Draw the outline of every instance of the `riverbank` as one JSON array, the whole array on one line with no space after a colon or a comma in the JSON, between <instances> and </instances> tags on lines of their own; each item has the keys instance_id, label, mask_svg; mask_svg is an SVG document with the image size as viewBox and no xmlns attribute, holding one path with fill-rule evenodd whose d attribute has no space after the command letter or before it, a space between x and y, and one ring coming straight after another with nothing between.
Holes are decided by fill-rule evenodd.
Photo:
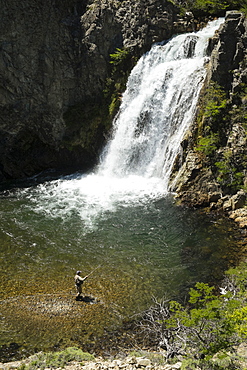
<instances>
[{"instance_id":1,"label":"riverbank","mask_svg":"<svg viewBox=\"0 0 247 370\"><path fill-rule=\"evenodd\" d=\"M216 354L211 361L205 361L200 365L199 360L195 359L191 361L186 360L186 356L179 356L167 362L165 359L165 352L134 351L128 354L120 354L114 358L108 359L101 357L92 358L94 357L86 353L82 353L82 358L88 358L88 360L77 361L73 360L62 363L58 365L49 358L49 354L45 356L42 352L34 355L22 360L5 363L0 363L0 370L19 370L52 369L61 370L62 368L65 370L176 370L180 369L187 370L195 369L199 370L204 369L213 369L213 366L218 364L219 368L230 369L234 361L235 366L234 369L238 369L245 370L247 366L247 343L242 343L242 344L227 352L222 357L222 353ZM82 352L75 348L71 348L72 352ZM60 358L62 358L62 352L59 352Z\"/></svg>"},{"instance_id":2,"label":"riverbank","mask_svg":"<svg viewBox=\"0 0 247 370\"><path fill-rule=\"evenodd\" d=\"M106 360L100 357L95 359L91 361L86 361L82 363L77 361L72 361L68 364L63 367L66 370L109 370L107 369L116 370L133 370L137 369L158 370L171 370L180 369L182 362L178 361L173 364L166 364L160 365L146 357L140 357L128 356L124 359L120 359ZM24 370L26 365L28 367L32 361L34 361L36 355L35 355L25 360L12 362L1 364L0 362L0 370L22 369ZM54 369L54 366L49 367L49 366L45 369ZM61 370L61 367L56 368ZM160 356L160 361L162 361Z\"/></svg>"}]
</instances>

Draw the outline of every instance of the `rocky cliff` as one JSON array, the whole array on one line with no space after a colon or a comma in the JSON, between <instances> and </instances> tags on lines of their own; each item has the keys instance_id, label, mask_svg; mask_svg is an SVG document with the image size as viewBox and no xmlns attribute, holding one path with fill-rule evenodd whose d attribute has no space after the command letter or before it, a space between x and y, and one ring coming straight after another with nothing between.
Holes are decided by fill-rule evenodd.
<instances>
[{"instance_id":1,"label":"rocky cliff","mask_svg":"<svg viewBox=\"0 0 247 370\"><path fill-rule=\"evenodd\" d=\"M199 102L197 116L193 125L182 143L183 149L183 155L177 161L174 171L172 187L177 191L179 199L184 203L197 207L208 206L212 209L223 209L229 213L245 205L247 177L247 150L246 141L247 119L247 91L246 87L247 77L247 20L241 12L228 12L224 23L217 34L213 37L209 46L210 60L208 66L208 72L204 87ZM242 226L247 226L247 213L244 211Z\"/></svg>"},{"instance_id":2,"label":"rocky cliff","mask_svg":"<svg viewBox=\"0 0 247 370\"><path fill-rule=\"evenodd\" d=\"M111 75L110 54L115 52L116 48L124 48L130 52L132 56L138 57L155 42L170 38L173 33L193 28L193 23L188 15L185 24L178 19L176 5L166 0L130 0L126 1L106 0L50 0L44 2L40 0L7 1L1 0L0 47L0 181L32 175L49 168L77 168L86 169L94 164L105 135L109 129L111 118L108 111L109 97L104 96L103 91L106 87L106 82Z\"/></svg>"}]
</instances>

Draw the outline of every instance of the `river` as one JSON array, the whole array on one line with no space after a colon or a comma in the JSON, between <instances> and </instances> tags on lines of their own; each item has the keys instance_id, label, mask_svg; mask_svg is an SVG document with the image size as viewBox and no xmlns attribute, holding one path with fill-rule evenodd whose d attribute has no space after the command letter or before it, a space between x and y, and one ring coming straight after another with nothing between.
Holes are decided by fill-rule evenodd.
<instances>
[{"instance_id":1,"label":"river","mask_svg":"<svg viewBox=\"0 0 247 370\"><path fill-rule=\"evenodd\" d=\"M196 281L212 283L218 282L227 268L237 263L241 254L237 241L238 233L227 220L176 205L168 183L173 163L181 148L180 143L194 116L198 95L206 74L205 65L207 58L205 54L208 40L223 21L222 19L211 23L201 32L176 36L167 43L156 45L141 58L131 73L119 112L114 120L112 138L107 145L96 168L87 174L77 173L56 178L50 173L10 185L0 193L0 210L1 216L0 235L1 251L0 334L1 355L3 360L12 352L17 355L75 345L85 348L93 347L107 331L116 329L151 305L153 297L181 298ZM82 275L93 272L83 285L85 300L76 302L73 278L76 270L82 270Z\"/></svg>"}]
</instances>

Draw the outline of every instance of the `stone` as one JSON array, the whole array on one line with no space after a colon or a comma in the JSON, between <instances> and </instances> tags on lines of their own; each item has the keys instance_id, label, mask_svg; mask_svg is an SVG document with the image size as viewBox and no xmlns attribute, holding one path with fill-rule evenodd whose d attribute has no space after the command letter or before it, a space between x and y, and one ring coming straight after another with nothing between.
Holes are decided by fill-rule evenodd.
<instances>
[{"instance_id":1,"label":"stone","mask_svg":"<svg viewBox=\"0 0 247 370\"><path fill-rule=\"evenodd\" d=\"M221 197L221 193L219 192L212 192L214 193L209 193L208 195L210 204L212 201L213 203L217 203L218 201Z\"/></svg>"},{"instance_id":2,"label":"stone","mask_svg":"<svg viewBox=\"0 0 247 370\"><path fill-rule=\"evenodd\" d=\"M246 229L247 227L247 220L241 220L241 222L239 222L239 228L242 229Z\"/></svg>"},{"instance_id":3,"label":"stone","mask_svg":"<svg viewBox=\"0 0 247 370\"><path fill-rule=\"evenodd\" d=\"M247 343L241 343L237 348L237 354L242 357L244 357L247 361Z\"/></svg>"},{"instance_id":4,"label":"stone","mask_svg":"<svg viewBox=\"0 0 247 370\"><path fill-rule=\"evenodd\" d=\"M172 365L166 364L165 366L164 364L163 370L172 370Z\"/></svg>"},{"instance_id":5,"label":"stone","mask_svg":"<svg viewBox=\"0 0 247 370\"><path fill-rule=\"evenodd\" d=\"M122 364L120 360L113 360L112 365L115 366L120 366Z\"/></svg>"},{"instance_id":6,"label":"stone","mask_svg":"<svg viewBox=\"0 0 247 370\"><path fill-rule=\"evenodd\" d=\"M151 361L149 359L137 357L137 366L140 367L146 367L151 365Z\"/></svg>"},{"instance_id":7,"label":"stone","mask_svg":"<svg viewBox=\"0 0 247 370\"><path fill-rule=\"evenodd\" d=\"M182 365L182 362L177 362L176 364L172 365L172 369L180 369Z\"/></svg>"},{"instance_id":8,"label":"stone","mask_svg":"<svg viewBox=\"0 0 247 370\"><path fill-rule=\"evenodd\" d=\"M113 363L109 363L108 365L108 368L113 368L117 365L116 364L112 362Z\"/></svg>"},{"instance_id":9,"label":"stone","mask_svg":"<svg viewBox=\"0 0 247 370\"><path fill-rule=\"evenodd\" d=\"M5 370L18 369L21 365L22 362L20 361L12 361L14 362L4 363L0 363L0 370Z\"/></svg>"},{"instance_id":10,"label":"stone","mask_svg":"<svg viewBox=\"0 0 247 370\"><path fill-rule=\"evenodd\" d=\"M235 222L246 222L247 220L247 216L243 216L241 215L235 218Z\"/></svg>"},{"instance_id":11,"label":"stone","mask_svg":"<svg viewBox=\"0 0 247 370\"><path fill-rule=\"evenodd\" d=\"M230 198L229 200L228 200L223 203L223 207L222 207L224 211L225 211L227 212L232 210L232 203Z\"/></svg>"},{"instance_id":12,"label":"stone","mask_svg":"<svg viewBox=\"0 0 247 370\"><path fill-rule=\"evenodd\" d=\"M127 356L126 363L133 365L137 363L137 361L135 357L128 357Z\"/></svg>"},{"instance_id":13,"label":"stone","mask_svg":"<svg viewBox=\"0 0 247 370\"><path fill-rule=\"evenodd\" d=\"M225 17L227 20L230 19L237 19L241 18L242 14L241 12L232 10L231 11L227 11Z\"/></svg>"},{"instance_id":14,"label":"stone","mask_svg":"<svg viewBox=\"0 0 247 370\"><path fill-rule=\"evenodd\" d=\"M232 206L232 210L235 210L241 208L245 205L246 201L246 195L244 191L242 190L240 191L238 191L238 193L231 197Z\"/></svg>"}]
</instances>

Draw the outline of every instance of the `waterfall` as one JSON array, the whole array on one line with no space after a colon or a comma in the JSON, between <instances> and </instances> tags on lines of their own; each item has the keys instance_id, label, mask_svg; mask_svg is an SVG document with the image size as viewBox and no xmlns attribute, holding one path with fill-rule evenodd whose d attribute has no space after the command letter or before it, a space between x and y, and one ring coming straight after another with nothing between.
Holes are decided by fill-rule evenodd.
<instances>
[{"instance_id":1,"label":"waterfall","mask_svg":"<svg viewBox=\"0 0 247 370\"><path fill-rule=\"evenodd\" d=\"M209 39L222 22L222 18L211 23L204 29L196 33L183 34L173 38L166 45L156 45L146 54L142 57L134 68L129 78L120 109L114 121L113 137L105 150L98 172L103 175L109 177L125 177L131 175L137 175L146 178L162 178L167 190L171 170L185 132L193 120L199 93L206 74L205 63L207 58L205 54Z\"/></svg>"},{"instance_id":2,"label":"waterfall","mask_svg":"<svg viewBox=\"0 0 247 370\"><path fill-rule=\"evenodd\" d=\"M45 212L55 216L76 212L88 224L94 224L95 218L110 211L115 211L117 207L132 204L146 204L148 200L162 198L169 191L168 187L170 174L176 157L180 149L180 144L194 117L199 93L205 78L206 72L205 64L207 60L206 51L209 39L219 27L224 20L220 19L209 23L203 30L196 33L189 33L180 35L173 38L167 43L154 45L151 50L141 58L131 72L119 111L113 123L112 138L106 146L96 170L92 174L74 176L43 185L41 190L42 198L46 203ZM38 197L36 193L36 203Z\"/></svg>"}]
</instances>

